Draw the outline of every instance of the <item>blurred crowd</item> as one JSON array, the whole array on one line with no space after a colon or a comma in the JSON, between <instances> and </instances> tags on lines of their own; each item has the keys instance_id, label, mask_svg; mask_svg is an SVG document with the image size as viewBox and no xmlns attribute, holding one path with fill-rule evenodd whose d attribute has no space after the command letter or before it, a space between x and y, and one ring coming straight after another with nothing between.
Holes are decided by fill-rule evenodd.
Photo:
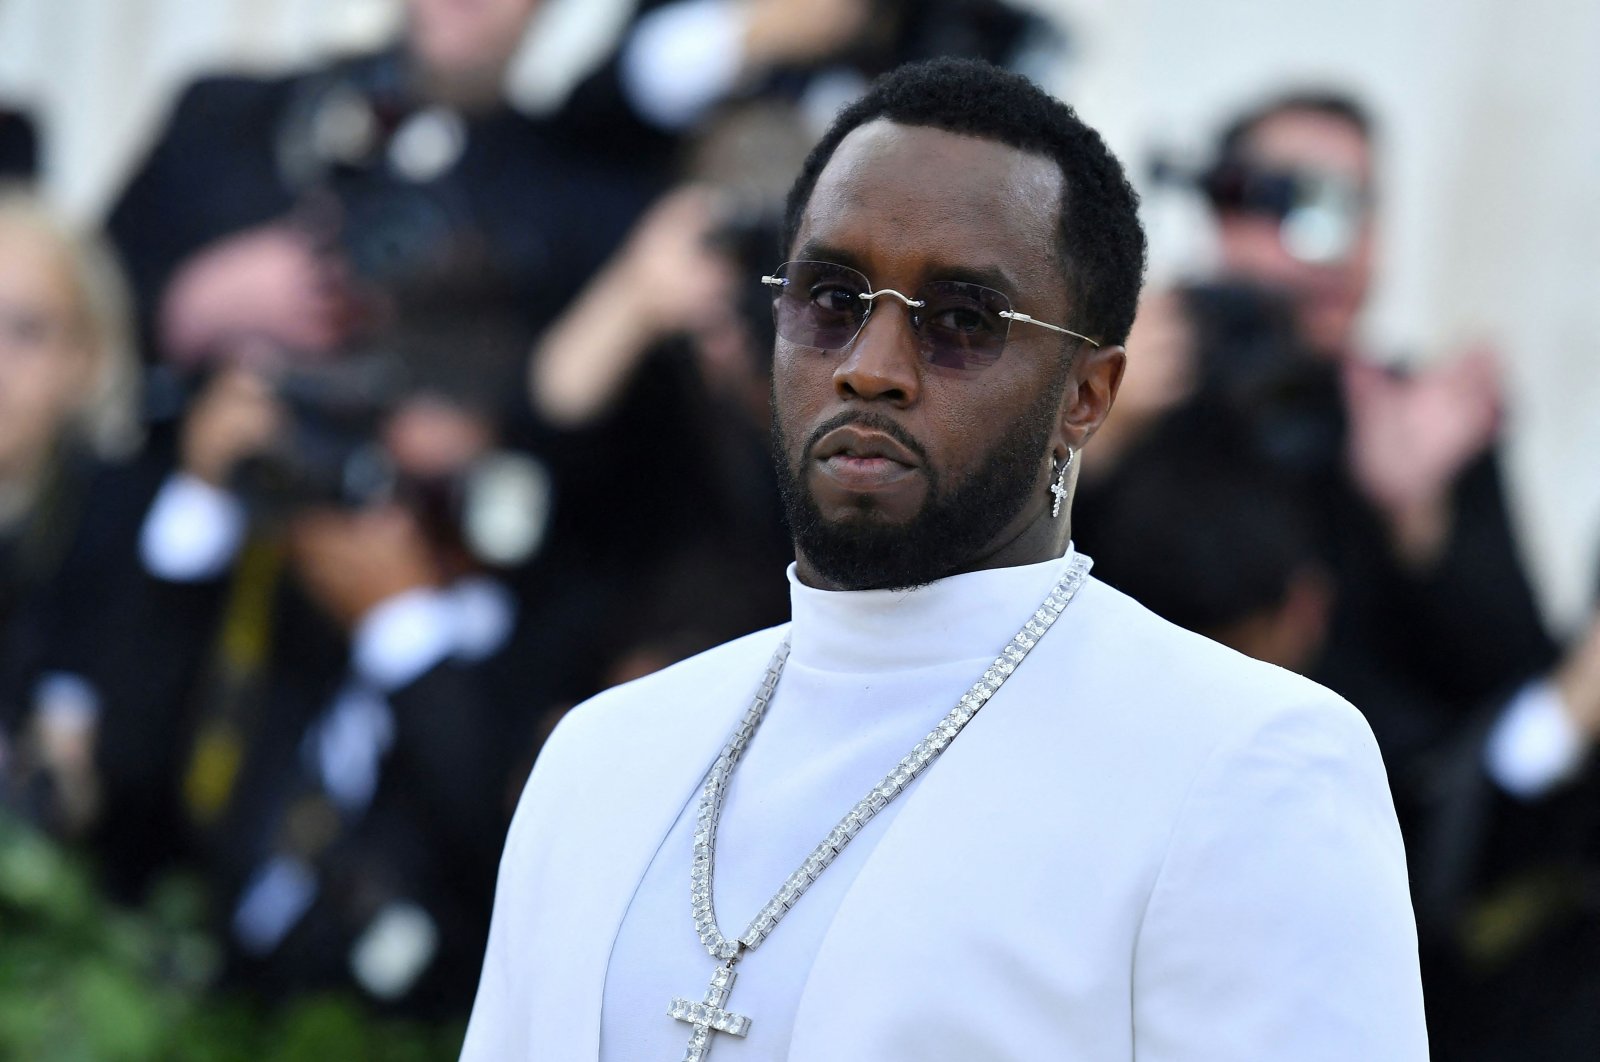
<instances>
[{"instance_id":1,"label":"blurred crowd","mask_svg":"<svg viewBox=\"0 0 1600 1062\"><path fill-rule=\"evenodd\" d=\"M1065 60L1063 29L1000 0L643 0L607 56L551 114L519 113L502 88L538 0L409 0L403 37L390 48L275 77L210 76L186 88L97 234L66 226L29 187L43 136L21 113L0 117L0 497L0 805L93 856L108 895L132 904L174 869L204 876L228 959L219 982L275 999L336 986L409 1013L462 1014L476 985L500 841L527 769L560 713L590 694L786 616L788 544L766 455L770 311L756 278L778 264L782 195L815 135L876 74L904 61L957 53L1035 72ZM1384 750L1410 850L1437 1058L1581 1059L1600 1041L1600 835L1600 620L1568 646L1547 633L1518 556L1498 457L1503 408L1493 351L1475 349L1404 374L1356 338L1374 271L1381 133L1356 99L1321 90L1268 97L1221 132L1205 169L1180 175L1211 205L1221 255L1216 273L1146 295L1114 415L1085 451L1073 535L1103 577L1174 621L1328 684L1364 710Z\"/></svg>"}]
</instances>

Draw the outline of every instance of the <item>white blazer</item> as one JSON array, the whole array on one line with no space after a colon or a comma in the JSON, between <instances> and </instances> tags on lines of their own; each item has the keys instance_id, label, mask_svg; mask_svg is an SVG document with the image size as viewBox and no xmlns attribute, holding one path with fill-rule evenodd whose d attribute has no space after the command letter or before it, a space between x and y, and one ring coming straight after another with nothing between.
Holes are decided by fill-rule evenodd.
<instances>
[{"instance_id":1,"label":"white blazer","mask_svg":"<svg viewBox=\"0 0 1600 1062\"><path fill-rule=\"evenodd\" d=\"M1401 841L1379 753L1361 714L1326 689L1170 625L1092 578L1029 659L918 783L850 886L810 970L785 1058L798 1062L956 1062L1057 1059L1085 1062L1424 1062L1427 1052L1415 935ZM716 754L783 631L758 632L596 698L569 715L547 745L524 793L503 855L490 942L463 1056L469 1062L580 1062L597 1058L607 960L636 885Z\"/></svg>"}]
</instances>

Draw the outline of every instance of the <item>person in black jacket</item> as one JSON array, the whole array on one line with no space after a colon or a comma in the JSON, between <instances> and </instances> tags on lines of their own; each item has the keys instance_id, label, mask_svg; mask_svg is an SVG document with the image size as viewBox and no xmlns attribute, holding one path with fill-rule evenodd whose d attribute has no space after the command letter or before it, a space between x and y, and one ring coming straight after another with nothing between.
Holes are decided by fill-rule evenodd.
<instances>
[{"instance_id":1,"label":"person in black jacket","mask_svg":"<svg viewBox=\"0 0 1600 1062\"><path fill-rule=\"evenodd\" d=\"M1600 741L1600 614L1597 610L1549 674L1532 677L1508 698L1487 700L1449 744L1434 773L1430 827L1416 863L1419 895L1426 899L1436 943L1447 961L1432 1004L1437 1016L1436 1058L1479 1062L1515 1057L1533 1062L1566 1062L1589 1057L1600 1031L1600 1016L1593 1004L1600 987L1600 893L1593 887L1600 864L1600 763L1594 752Z\"/></svg>"},{"instance_id":2,"label":"person in black jacket","mask_svg":"<svg viewBox=\"0 0 1600 1062\"><path fill-rule=\"evenodd\" d=\"M191 365L240 350L323 354L357 345L383 329L414 293L450 286L480 300L492 297L520 320L530 337L563 306L617 242L657 189L651 178L593 161L557 144L547 128L506 104L500 81L536 4L523 0L467 5L411 0L404 40L384 52L335 61L301 74L269 78L224 77L201 80L185 91L165 129L116 202L108 228L132 275L149 359ZM509 381L521 370L519 359L494 369Z\"/></svg>"},{"instance_id":3,"label":"person in black jacket","mask_svg":"<svg viewBox=\"0 0 1600 1062\"><path fill-rule=\"evenodd\" d=\"M504 497L485 532L471 500L487 479L530 461L497 448L497 425L486 412L430 391L407 390L372 410L369 438L307 435L306 380L281 376L271 383L240 366L219 373L183 425L180 471L164 480L138 532L143 589L119 611L122 682L107 697L103 730L111 808L99 843L118 892L133 896L174 863L206 868L234 981L275 998L344 985L412 1012L450 1013L466 1003L484 938L496 855L525 753L536 745L543 706L572 695L596 618L581 582L555 583L519 596L508 579ZM547 503L536 477L508 499L517 516ZM343 447L344 458L332 468L324 451Z\"/></svg>"},{"instance_id":4,"label":"person in black jacket","mask_svg":"<svg viewBox=\"0 0 1600 1062\"><path fill-rule=\"evenodd\" d=\"M1262 287L1286 299L1307 351L1300 409L1329 429L1321 527L1339 591L1327 651L1314 674L1366 710L1392 758L1407 763L1458 725L1473 707L1552 665L1556 654L1523 569L1507 509L1497 443L1502 418L1498 380L1489 354L1479 351L1404 374L1383 367L1363 347L1358 328L1374 273L1377 214L1371 122L1357 103L1335 93L1295 93L1269 101L1232 122L1224 134L1204 185L1216 214L1224 277Z\"/></svg>"},{"instance_id":5,"label":"person in black jacket","mask_svg":"<svg viewBox=\"0 0 1600 1062\"><path fill-rule=\"evenodd\" d=\"M285 392L309 387L316 408L316 370L354 378L357 405L371 405L359 381L364 363L394 365L419 407L441 390L450 409L419 435L483 443L509 421L530 419L521 380L530 343L617 242L656 189L651 178L584 158L504 103L500 80L537 4L523 0L468 5L411 0L404 39L394 48L282 78L213 78L193 84L113 209L109 228L132 272L148 359L181 375L181 403L161 438L169 466L140 531L142 586L126 608L116 671L125 676L105 725L119 814L100 841L119 893L136 895L158 870L190 853L194 834L221 870L227 904L247 900L256 870L274 865L273 829L286 804L244 780L277 778L360 665L360 619L392 597L452 597L466 570L439 570L417 512L296 514L292 533L247 511L234 476L241 459L278 449L301 450L303 430L330 418ZM501 595L462 592L503 629L462 681L480 691L454 707L405 712L419 688L444 689L461 646L438 634L447 606L412 609L388 628L433 630L419 657L438 665L379 682L357 675L397 722L375 808L386 808L391 785L419 795L414 842L453 884L421 905L441 929L442 951L405 979L407 999L440 991L454 948L471 949L472 932L442 931L452 908L466 912L483 863L462 850L493 853L508 774L501 762L530 755L543 702L581 695L587 634L599 623L587 567L556 546L499 583L514 590L509 627ZM376 913L341 924L351 939L317 951L321 965L289 959L301 934L317 937L323 906L270 932L231 930L244 968L283 988L349 974L353 941ZM582 475L581 459L543 453L544 473ZM320 903L334 903L333 866L310 859L324 879ZM536 489L539 524L553 507L559 488ZM540 448L549 438L536 423L515 433ZM359 830L378 830L376 811L359 815ZM474 795L471 815L446 777ZM423 729L450 720L450 740ZM379 977L374 996L394 990Z\"/></svg>"},{"instance_id":6,"label":"person in black jacket","mask_svg":"<svg viewBox=\"0 0 1600 1062\"><path fill-rule=\"evenodd\" d=\"M114 677L99 670L100 646L119 637L105 606L123 595L135 574L134 529L154 486L145 468L129 459L137 442L135 365L122 280L101 241L73 231L28 192L0 191L0 798L59 836L73 838L93 830L104 799L97 758L105 696Z\"/></svg>"}]
</instances>

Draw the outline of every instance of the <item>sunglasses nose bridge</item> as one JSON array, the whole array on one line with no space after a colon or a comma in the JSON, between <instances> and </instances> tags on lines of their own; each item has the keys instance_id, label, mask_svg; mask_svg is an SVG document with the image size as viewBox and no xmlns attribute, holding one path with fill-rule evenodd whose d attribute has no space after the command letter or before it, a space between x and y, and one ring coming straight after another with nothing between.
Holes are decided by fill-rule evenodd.
<instances>
[{"instance_id":1,"label":"sunglasses nose bridge","mask_svg":"<svg viewBox=\"0 0 1600 1062\"><path fill-rule=\"evenodd\" d=\"M865 304L855 339L859 339L872 315L877 304L875 300L882 296L888 295L902 302L907 309L908 322L912 332L920 340L922 336L922 316L919 312L926 304L925 300L914 299L894 289L885 288L874 291L861 293L859 297Z\"/></svg>"},{"instance_id":2,"label":"sunglasses nose bridge","mask_svg":"<svg viewBox=\"0 0 1600 1062\"><path fill-rule=\"evenodd\" d=\"M925 359L916 307L923 304L890 291L909 307L904 322L885 320L873 325L874 319L883 315L876 313L873 298L886 292L862 294L863 316L852 338L839 349L841 357L834 368L834 385L841 395L892 400L901 403L914 402L919 391Z\"/></svg>"},{"instance_id":3,"label":"sunglasses nose bridge","mask_svg":"<svg viewBox=\"0 0 1600 1062\"><path fill-rule=\"evenodd\" d=\"M871 292L862 293L858 296L870 305L881 296L890 295L898 299L909 308L922 308L925 304L923 300L914 299L894 289L886 288Z\"/></svg>"}]
</instances>

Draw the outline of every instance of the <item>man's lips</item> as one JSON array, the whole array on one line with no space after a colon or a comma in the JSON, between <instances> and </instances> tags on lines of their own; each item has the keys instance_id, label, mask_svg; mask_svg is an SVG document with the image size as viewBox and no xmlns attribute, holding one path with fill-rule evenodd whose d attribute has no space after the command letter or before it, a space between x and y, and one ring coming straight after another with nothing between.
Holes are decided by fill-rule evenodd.
<instances>
[{"instance_id":1,"label":"man's lips","mask_svg":"<svg viewBox=\"0 0 1600 1062\"><path fill-rule=\"evenodd\" d=\"M819 441L814 450L814 458L822 463L838 457L854 461L880 459L909 468L918 467L919 461L910 449L889 435L852 426L844 426L828 433Z\"/></svg>"},{"instance_id":2,"label":"man's lips","mask_svg":"<svg viewBox=\"0 0 1600 1062\"><path fill-rule=\"evenodd\" d=\"M910 449L889 435L856 427L844 427L826 434L818 443L813 452L813 457L823 474L849 492L872 491L888 487L915 473L920 463Z\"/></svg>"}]
</instances>

